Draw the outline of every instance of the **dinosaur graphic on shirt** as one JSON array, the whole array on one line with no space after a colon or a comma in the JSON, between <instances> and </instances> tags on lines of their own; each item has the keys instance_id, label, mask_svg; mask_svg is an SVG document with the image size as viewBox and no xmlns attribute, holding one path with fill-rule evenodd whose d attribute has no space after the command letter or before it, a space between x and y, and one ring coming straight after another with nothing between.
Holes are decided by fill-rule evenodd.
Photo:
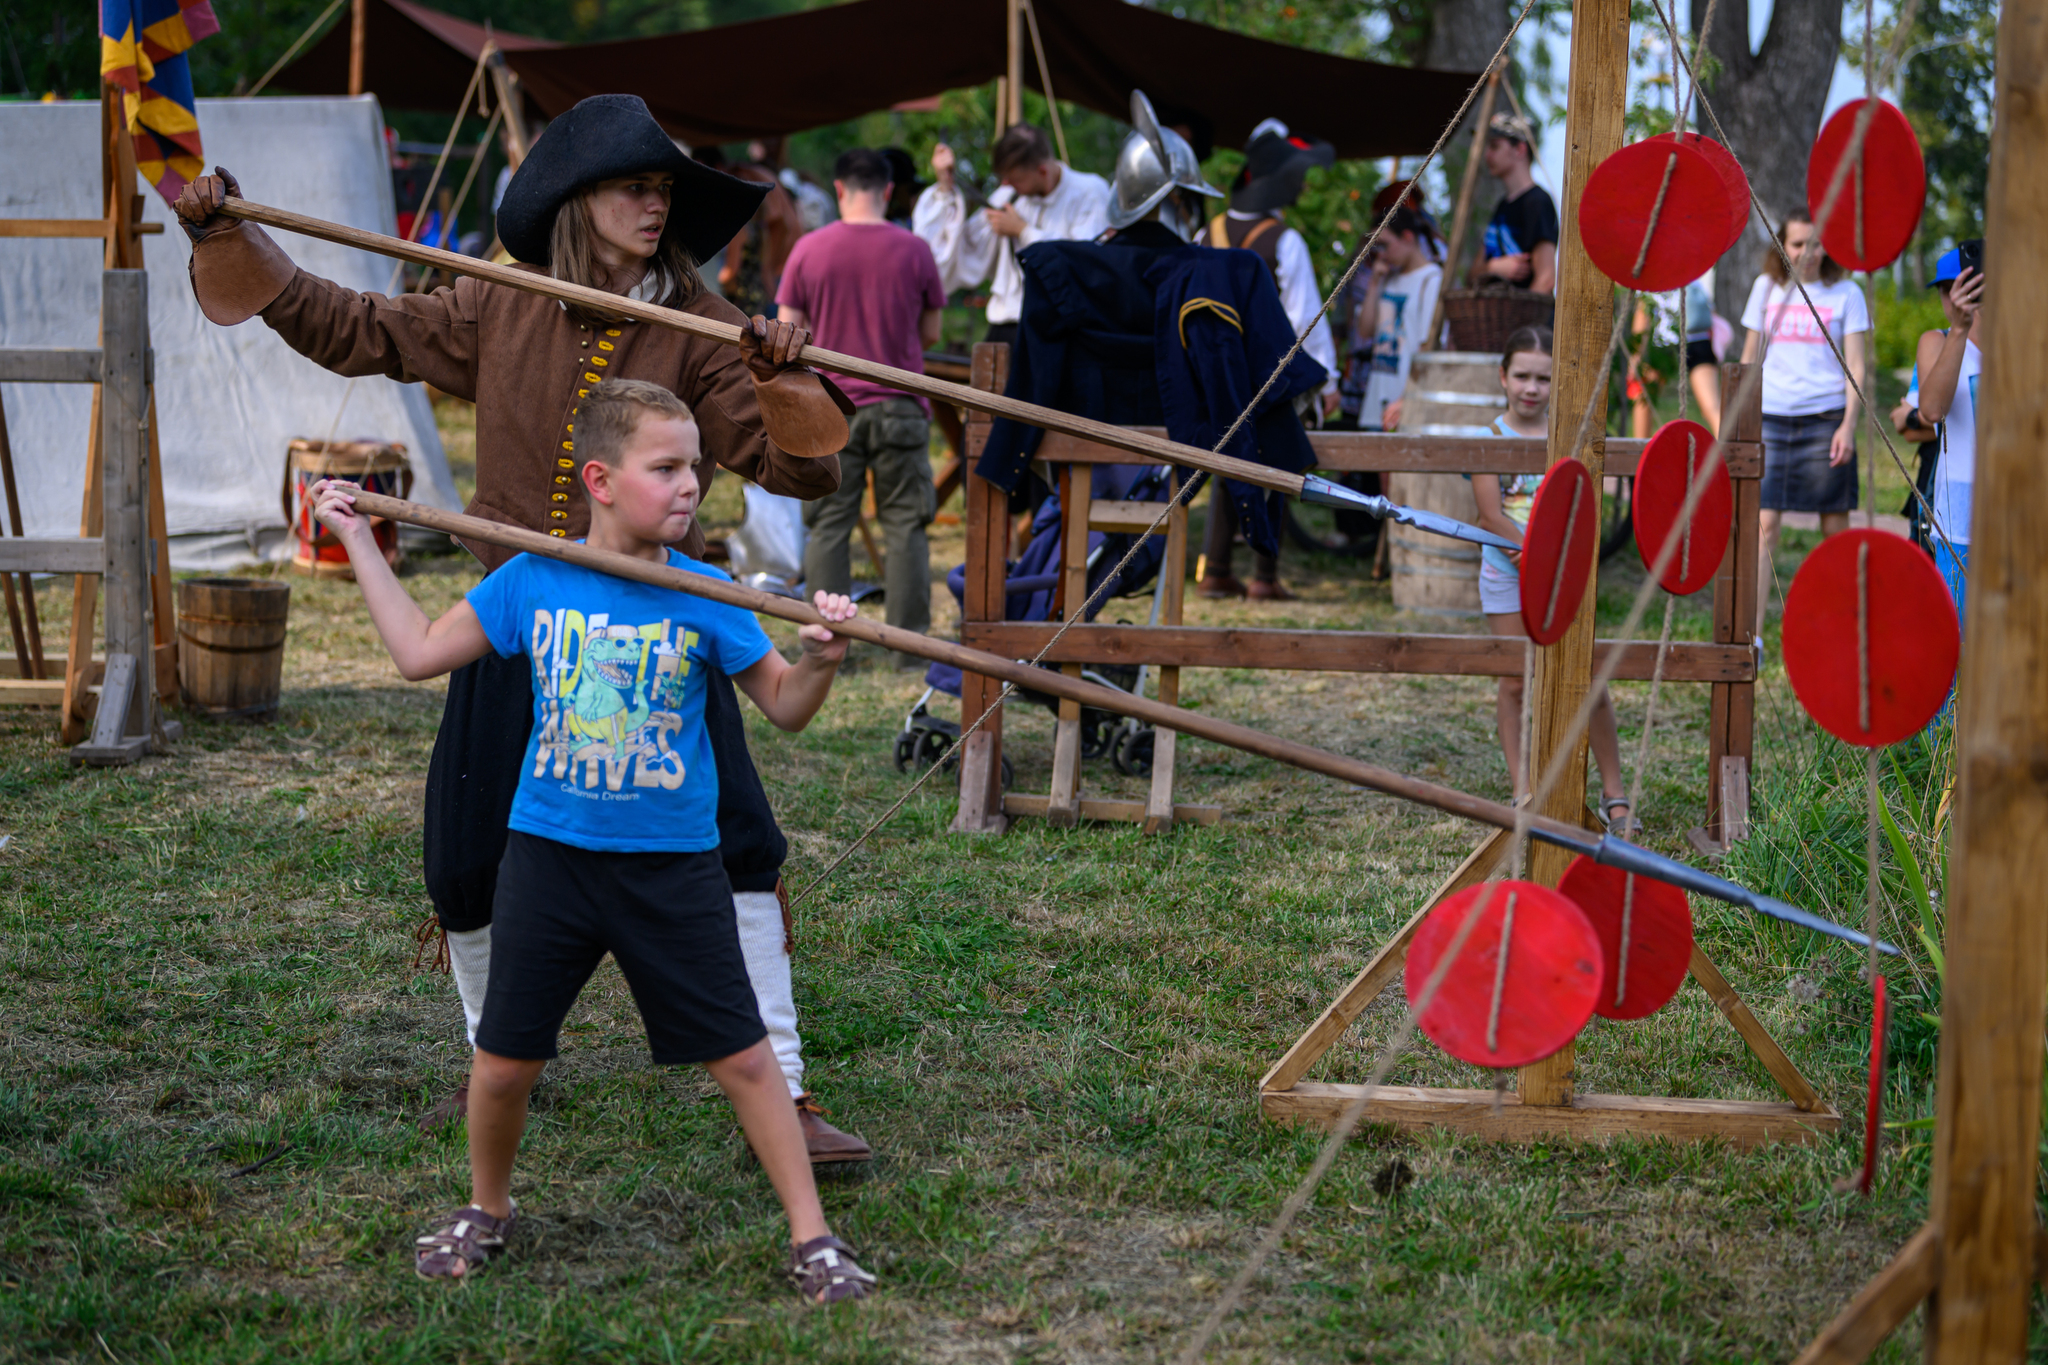
<instances>
[{"instance_id":1,"label":"dinosaur graphic on shirt","mask_svg":"<svg viewBox=\"0 0 2048 1365\"><path fill-rule=\"evenodd\" d=\"M675 790L685 779L684 765L670 738L679 730L697 634L667 621L642 625L614 624L606 615L566 609L536 612L529 648L542 705L533 776L568 777L576 787L620 792L629 787Z\"/></svg>"}]
</instances>

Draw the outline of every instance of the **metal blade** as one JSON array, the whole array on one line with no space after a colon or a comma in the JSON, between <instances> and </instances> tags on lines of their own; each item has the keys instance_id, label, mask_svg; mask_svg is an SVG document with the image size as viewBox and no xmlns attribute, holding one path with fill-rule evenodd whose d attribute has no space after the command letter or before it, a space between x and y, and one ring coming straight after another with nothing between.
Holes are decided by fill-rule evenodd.
<instances>
[{"instance_id":1,"label":"metal blade","mask_svg":"<svg viewBox=\"0 0 2048 1365\"><path fill-rule=\"evenodd\" d=\"M1714 874L1686 865L1610 834L1600 838L1588 852L1596 862L1659 880L1695 893L1787 922L1860 946L1868 946L1868 936L1773 897L1754 892ZM1878 951L1894 956L1901 955L1896 947L1880 940ZM1566 843L1561 838L1551 842Z\"/></svg>"},{"instance_id":2,"label":"metal blade","mask_svg":"<svg viewBox=\"0 0 2048 1365\"><path fill-rule=\"evenodd\" d=\"M1396 504L1382 496L1364 494L1321 476L1307 475L1299 496L1303 502L1364 512L1382 520L1391 520L1450 538L1512 551L1521 549L1517 544L1483 529L1441 514Z\"/></svg>"},{"instance_id":3,"label":"metal blade","mask_svg":"<svg viewBox=\"0 0 2048 1365\"><path fill-rule=\"evenodd\" d=\"M1520 551L1519 545L1493 533L1442 514L1426 510L1394 505L1393 516L1398 522L1446 537L1510 551Z\"/></svg>"}]
</instances>

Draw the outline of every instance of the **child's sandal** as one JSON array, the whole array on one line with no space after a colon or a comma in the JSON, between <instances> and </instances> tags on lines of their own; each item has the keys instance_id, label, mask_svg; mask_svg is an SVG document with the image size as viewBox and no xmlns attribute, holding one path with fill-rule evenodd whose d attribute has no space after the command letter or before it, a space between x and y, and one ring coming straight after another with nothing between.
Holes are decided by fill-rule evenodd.
<instances>
[{"instance_id":1,"label":"child's sandal","mask_svg":"<svg viewBox=\"0 0 2048 1365\"><path fill-rule=\"evenodd\" d=\"M1626 797L1607 798L1601 802L1601 814L1608 831L1624 839L1636 839L1643 833L1643 825L1635 816L1632 805ZM1616 808L1623 808L1626 813L1616 816Z\"/></svg>"},{"instance_id":2,"label":"child's sandal","mask_svg":"<svg viewBox=\"0 0 2048 1365\"><path fill-rule=\"evenodd\" d=\"M793 1248L792 1261L786 1273L801 1295L813 1304L826 1305L868 1297L877 1278L854 1262L850 1247L830 1234L803 1243Z\"/></svg>"},{"instance_id":3,"label":"child's sandal","mask_svg":"<svg viewBox=\"0 0 2048 1365\"><path fill-rule=\"evenodd\" d=\"M502 1250L518 1219L518 1209L515 1201L508 1215L500 1220L475 1204L447 1215L433 1231L416 1239L416 1274L425 1280L464 1279L486 1262L493 1251Z\"/></svg>"}]
</instances>

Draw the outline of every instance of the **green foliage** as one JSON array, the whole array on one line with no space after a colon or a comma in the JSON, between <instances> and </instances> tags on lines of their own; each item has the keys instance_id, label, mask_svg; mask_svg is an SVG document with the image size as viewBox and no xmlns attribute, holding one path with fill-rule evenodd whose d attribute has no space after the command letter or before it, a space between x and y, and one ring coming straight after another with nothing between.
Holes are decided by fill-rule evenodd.
<instances>
[{"instance_id":1,"label":"green foliage","mask_svg":"<svg viewBox=\"0 0 2048 1365\"><path fill-rule=\"evenodd\" d=\"M1887 274L1875 278L1873 306L1878 368L1885 373L1907 370L1914 366L1918 340L1924 332L1947 326L1937 293L1931 289L1914 289L1909 285L1903 294L1895 288L1891 276Z\"/></svg>"},{"instance_id":2,"label":"green foliage","mask_svg":"<svg viewBox=\"0 0 2048 1365\"><path fill-rule=\"evenodd\" d=\"M1918 6L1895 96L1918 134L1928 172L1930 194L1918 240L1928 254L1945 245L1981 234L1990 155L1991 105L1998 8L1994 0L1925 0ZM1880 57L1894 35L1890 25L1879 28ZM1850 62L1861 66L1861 43L1851 44Z\"/></svg>"}]
</instances>

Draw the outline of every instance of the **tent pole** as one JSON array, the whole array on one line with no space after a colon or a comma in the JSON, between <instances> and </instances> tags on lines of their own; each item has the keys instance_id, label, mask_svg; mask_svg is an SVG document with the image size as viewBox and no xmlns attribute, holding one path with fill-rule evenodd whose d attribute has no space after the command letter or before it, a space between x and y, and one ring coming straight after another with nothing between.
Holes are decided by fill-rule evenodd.
<instances>
[{"instance_id":1,"label":"tent pole","mask_svg":"<svg viewBox=\"0 0 2048 1365\"><path fill-rule=\"evenodd\" d=\"M368 0L353 0L351 18L349 72L349 94L354 97L363 94L365 87L365 59Z\"/></svg>"},{"instance_id":2,"label":"tent pole","mask_svg":"<svg viewBox=\"0 0 2048 1365\"><path fill-rule=\"evenodd\" d=\"M1447 245L1444 274L1437 295L1432 319L1423 344L1423 350L1435 350L1442 330L1445 311L1445 291L1450 287L1462 253L1488 129L1502 77L1502 67L1497 63L1488 74L1487 83L1476 118L1472 146L1462 175L1458 197L1452 214L1450 235Z\"/></svg>"},{"instance_id":3,"label":"tent pole","mask_svg":"<svg viewBox=\"0 0 2048 1365\"><path fill-rule=\"evenodd\" d=\"M1030 35L1060 159L1064 164L1069 162L1067 146L1049 69L1049 64L1032 0L1022 0L1023 14L1028 23Z\"/></svg>"},{"instance_id":4,"label":"tent pole","mask_svg":"<svg viewBox=\"0 0 2048 1365\"><path fill-rule=\"evenodd\" d=\"M1022 123L1022 73L1023 69L1022 0L1006 0L1007 54L1006 68L1007 94L1004 113L1007 127Z\"/></svg>"}]
</instances>

